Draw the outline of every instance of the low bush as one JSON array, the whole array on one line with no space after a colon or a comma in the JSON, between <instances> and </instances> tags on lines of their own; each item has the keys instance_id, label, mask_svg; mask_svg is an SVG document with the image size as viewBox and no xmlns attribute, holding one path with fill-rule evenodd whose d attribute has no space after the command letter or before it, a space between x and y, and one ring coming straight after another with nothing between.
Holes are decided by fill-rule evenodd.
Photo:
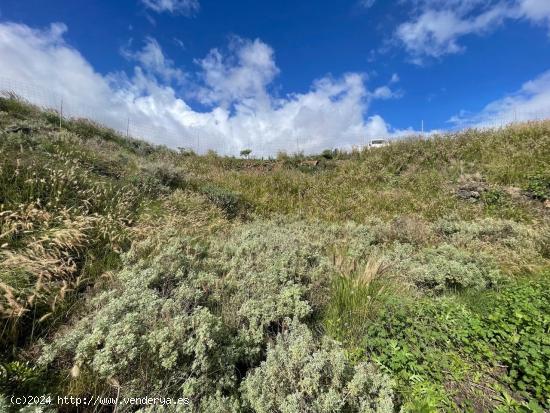
<instances>
[{"instance_id":1,"label":"low bush","mask_svg":"<svg viewBox=\"0 0 550 413\"><path fill-rule=\"evenodd\" d=\"M431 224L419 217L412 215L402 215L395 218L388 222L372 222L374 232L375 231L378 242L390 244L396 242L403 244L410 244L418 246L423 246L431 244L435 241L435 236L433 228Z\"/></svg>"},{"instance_id":2,"label":"low bush","mask_svg":"<svg viewBox=\"0 0 550 413\"><path fill-rule=\"evenodd\" d=\"M397 390L402 396L400 403L415 411L421 407L450 411L480 410L484 411L495 410L507 398L512 401L511 394L520 393L520 402L512 402L519 411L538 412L549 407L550 382L546 371L550 361L549 342L547 333L550 283L546 275L534 280L524 280L507 285L501 292L489 292L442 298L437 300L423 299L419 301L401 300L388 305L378 313L378 317L368 325L362 342L364 347L359 352L365 359L383 366L398 382ZM512 404L511 411L517 411Z\"/></svg>"},{"instance_id":3,"label":"low bush","mask_svg":"<svg viewBox=\"0 0 550 413\"><path fill-rule=\"evenodd\" d=\"M548 264L547 257L543 256L548 235L543 224L538 230L527 224L502 219L487 218L473 221L439 220L434 225L436 234L446 243L451 244L472 254L481 253L491 257L496 262L503 273L516 275L520 274L540 272Z\"/></svg>"},{"instance_id":4,"label":"low bush","mask_svg":"<svg viewBox=\"0 0 550 413\"><path fill-rule=\"evenodd\" d=\"M222 188L210 185L207 185L201 188L201 193L205 195L208 199L223 210L227 214L228 218L232 219L242 215L249 211L251 207L249 203L245 201L241 195L235 192Z\"/></svg>"},{"instance_id":5,"label":"low bush","mask_svg":"<svg viewBox=\"0 0 550 413\"><path fill-rule=\"evenodd\" d=\"M550 393L550 378L548 374L548 367L550 363L550 340L548 336L550 305L550 285L549 274L545 273L542 277L535 279L524 279L510 285L499 294L491 293L480 298L475 296L471 298L473 308L481 319L481 325L468 331L471 337L465 344L468 351L473 352L478 342L484 342L492 347L493 354L489 355L488 360L494 363L498 362L504 364L507 368L504 381L523 396L528 399L533 397L546 408L550 408L550 401L547 397Z\"/></svg>"},{"instance_id":6,"label":"low bush","mask_svg":"<svg viewBox=\"0 0 550 413\"><path fill-rule=\"evenodd\" d=\"M238 227L229 238L218 240L212 243L213 251L220 251L211 257L215 262L220 263L224 274L221 299L223 318L226 323L238 329L243 353L252 362L258 362L261 350L266 344L266 338L274 335L281 330L281 323L287 318L304 320L321 307L328 287L329 260L325 253L326 238L312 239L311 235L315 233L303 223L286 223L275 220L264 222L254 222Z\"/></svg>"},{"instance_id":7,"label":"low bush","mask_svg":"<svg viewBox=\"0 0 550 413\"><path fill-rule=\"evenodd\" d=\"M295 322L290 325L288 330L279 335L274 343L268 348L265 362L248 374L242 385L244 400L252 411L260 413L319 413L338 412L361 413L390 413L394 411L392 381L372 365L365 363L351 366L345 354L337 343L326 338L319 344L315 340L306 326Z\"/></svg>"},{"instance_id":8,"label":"low bush","mask_svg":"<svg viewBox=\"0 0 550 413\"><path fill-rule=\"evenodd\" d=\"M8 395L25 396L33 396L37 395L35 390L40 389L43 393L47 393L50 389L47 382L44 380L45 376L44 372L40 370L37 366L28 362L24 363L19 361L13 361L0 364L0 393Z\"/></svg>"},{"instance_id":9,"label":"low bush","mask_svg":"<svg viewBox=\"0 0 550 413\"><path fill-rule=\"evenodd\" d=\"M171 189L183 189L187 186L185 175L181 169L173 166L173 165L157 161L157 162L146 163L142 168L141 174L152 177L158 181L162 185Z\"/></svg>"},{"instance_id":10,"label":"low bush","mask_svg":"<svg viewBox=\"0 0 550 413\"><path fill-rule=\"evenodd\" d=\"M169 244L165 244L163 253L147 262L137 258L136 262L114 276L113 288L100 294L90 302L88 315L78 322L73 329L62 336L44 350L41 360L46 365L57 359L71 364L75 381L88 380L103 382L108 396L119 393L122 398L142 395L188 397L196 404L207 395L233 388L236 380L235 358L230 335L221 318L208 308L209 302L208 285L213 284L212 275L200 271L200 257L194 256L193 246L184 240L173 239ZM218 371L215 378L209 375L208 371Z\"/></svg>"},{"instance_id":11,"label":"low bush","mask_svg":"<svg viewBox=\"0 0 550 413\"><path fill-rule=\"evenodd\" d=\"M417 260L407 271L407 278L419 289L436 294L448 291L462 291L466 289L474 289L481 290L495 287L502 278L496 266L489 257L478 254L474 255L460 250L453 246L444 244L433 248L427 249L417 256Z\"/></svg>"},{"instance_id":12,"label":"low bush","mask_svg":"<svg viewBox=\"0 0 550 413\"><path fill-rule=\"evenodd\" d=\"M326 149L322 151L321 156L323 158L329 160L333 159L335 156L335 151L334 151L330 149Z\"/></svg>"},{"instance_id":13,"label":"low bush","mask_svg":"<svg viewBox=\"0 0 550 413\"><path fill-rule=\"evenodd\" d=\"M543 201L550 199L550 176L546 173L538 173L528 176L527 181L526 190L533 198L538 199Z\"/></svg>"},{"instance_id":14,"label":"low bush","mask_svg":"<svg viewBox=\"0 0 550 413\"><path fill-rule=\"evenodd\" d=\"M248 370L258 365L264 357L267 343L284 330L284 319L306 320L311 314L312 307L307 300L316 279L320 278L328 261L322 257L322 247L308 242L304 234L296 235L291 229L270 224L245 224L230 237L205 244L167 232L167 238L148 237L134 245L125 258L125 269L112 276L109 289L90 301L83 318L44 349L41 361L46 366L57 365L78 372L70 387L78 389L78 380L101 382L108 395L118 391L121 397L141 394L189 397L200 411L208 411L216 405L239 404L238 385Z\"/></svg>"}]
</instances>

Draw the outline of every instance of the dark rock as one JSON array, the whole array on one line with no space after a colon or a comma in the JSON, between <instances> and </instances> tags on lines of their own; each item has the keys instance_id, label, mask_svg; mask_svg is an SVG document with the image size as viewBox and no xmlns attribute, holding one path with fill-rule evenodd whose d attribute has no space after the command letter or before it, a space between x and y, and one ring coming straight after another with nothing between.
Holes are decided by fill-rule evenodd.
<instances>
[{"instance_id":1,"label":"dark rock","mask_svg":"<svg viewBox=\"0 0 550 413\"><path fill-rule=\"evenodd\" d=\"M21 132L25 134L29 134L32 132L32 128L28 126L11 126L6 129L5 132L10 133L14 133Z\"/></svg>"},{"instance_id":2,"label":"dark rock","mask_svg":"<svg viewBox=\"0 0 550 413\"><path fill-rule=\"evenodd\" d=\"M470 201L471 202L478 202L481 198L481 194L488 190L487 185L483 179L479 176L466 176L462 177L461 182L460 181L457 190L456 188L455 194L458 198Z\"/></svg>"},{"instance_id":3,"label":"dark rock","mask_svg":"<svg viewBox=\"0 0 550 413\"><path fill-rule=\"evenodd\" d=\"M469 200L474 202L480 199L480 192L473 190L471 190L459 188L456 192L457 197L461 198L462 199Z\"/></svg>"}]
</instances>

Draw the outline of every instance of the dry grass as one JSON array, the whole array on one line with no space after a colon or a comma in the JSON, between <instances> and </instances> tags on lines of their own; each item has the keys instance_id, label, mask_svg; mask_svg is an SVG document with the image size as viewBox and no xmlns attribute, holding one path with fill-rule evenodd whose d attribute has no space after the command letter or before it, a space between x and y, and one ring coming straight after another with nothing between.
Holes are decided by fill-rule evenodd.
<instances>
[{"instance_id":1,"label":"dry grass","mask_svg":"<svg viewBox=\"0 0 550 413\"><path fill-rule=\"evenodd\" d=\"M484 200L470 202L457 198L454 193L464 177L479 178L490 188L503 191L510 186L525 188L528 184L529 176L547 170L550 157L550 122L534 122L527 124L498 130L480 131L472 130L450 135L437 136L425 141L413 139L401 141L384 148L352 154L339 154L339 159L321 160L319 166L304 168L301 157L287 158L278 161L252 161L202 157L181 157L177 161L199 185L206 182L240 193L263 215L289 214L338 222L349 220L363 222L374 216L389 220L404 215L414 215L429 221L451 215L458 219L470 220L490 216L522 221L543 216L538 204L527 199L510 199L497 205L489 205ZM248 168L254 162L258 164L258 168Z\"/></svg>"},{"instance_id":2,"label":"dry grass","mask_svg":"<svg viewBox=\"0 0 550 413\"><path fill-rule=\"evenodd\" d=\"M28 315L33 309L40 308L38 321L42 321L54 312L58 303L64 300L67 294L79 285L78 262L84 249L90 243L89 234L96 220L94 217L74 217L66 209L58 211L55 215L44 210L36 204L29 204L16 211L7 210L0 212L0 227L2 231L0 238L0 273L3 281L0 286L4 295L0 299L0 314L13 331L21 318Z\"/></svg>"},{"instance_id":3,"label":"dry grass","mask_svg":"<svg viewBox=\"0 0 550 413\"><path fill-rule=\"evenodd\" d=\"M113 262L112 253L120 253L130 245L130 229L144 197L138 188L95 173L95 167L87 157L87 152L78 150L78 139L64 131L53 131L37 140L34 136L19 135L9 136L0 145L0 233L0 316L3 325L0 341L16 342L35 330L35 326L52 316L76 292L93 282L95 277L108 269Z\"/></svg>"}]
</instances>

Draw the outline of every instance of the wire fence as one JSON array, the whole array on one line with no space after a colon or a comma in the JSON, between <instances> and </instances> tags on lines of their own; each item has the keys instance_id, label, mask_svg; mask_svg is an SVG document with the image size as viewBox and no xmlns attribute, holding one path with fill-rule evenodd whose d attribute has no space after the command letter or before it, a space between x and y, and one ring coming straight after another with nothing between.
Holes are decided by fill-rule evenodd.
<instances>
[{"instance_id":1,"label":"wire fence","mask_svg":"<svg viewBox=\"0 0 550 413\"><path fill-rule=\"evenodd\" d=\"M214 150L223 155L238 155L242 149L251 149L253 157L262 158L272 157L280 152L293 153L308 152L308 145L315 137L305 136L293 138L287 142L267 142L261 137L235 142L220 138L214 142L206 138L204 131L201 127L184 127L173 120L167 124L150 123L152 118L144 115L143 108L131 112L132 104L122 98L109 103L109 108L104 107L104 100L98 99L95 106L83 103L81 95L77 97L53 91L40 85L0 76L0 94L12 93L32 104L56 112L65 119L85 118L110 128L124 136L156 143L163 143L171 147L192 150L197 153L205 153L209 150ZM457 118L449 124L448 128L439 131L441 132L450 131L456 132L469 128L499 128L526 121L550 119L550 109L541 111L521 111L512 106L501 110L496 115L487 114L476 117ZM390 139L405 139L413 136L428 138L438 131L423 132L431 127L428 121L419 121L420 131L410 131L398 136L393 135ZM371 139L389 139L384 136L366 137L353 147L359 149L368 145ZM349 150L353 148L349 146L343 148L326 148Z\"/></svg>"},{"instance_id":2,"label":"wire fence","mask_svg":"<svg viewBox=\"0 0 550 413\"><path fill-rule=\"evenodd\" d=\"M188 133L177 132L164 125L157 125L148 123L150 117L145 120L143 116L139 116L139 111L133 113L128 110L128 103L121 99L111 102L109 107L102 106L100 100L96 106L85 104L80 100L68 95L57 92L39 85L23 81L0 77L0 93L5 94L10 93L30 103L45 109L55 111L64 119L74 119L85 118L112 129L124 136L156 143L163 142L175 147L180 146L195 150L201 149L201 144L197 143L199 134L192 136Z\"/></svg>"}]
</instances>

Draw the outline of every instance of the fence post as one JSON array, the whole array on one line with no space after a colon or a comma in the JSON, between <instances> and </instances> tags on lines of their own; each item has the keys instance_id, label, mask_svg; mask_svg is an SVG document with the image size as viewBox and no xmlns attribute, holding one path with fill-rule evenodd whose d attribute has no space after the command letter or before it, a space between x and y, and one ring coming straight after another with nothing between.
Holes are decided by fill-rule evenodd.
<instances>
[{"instance_id":1,"label":"fence post","mask_svg":"<svg viewBox=\"0 0 550 413\"><path fill-rule=\"evenodd\" d=\"M61 97L60 108L59 125L59 126L60 131L62 127L63 109L63 97Z\"/></svg>"}]
</instances>

